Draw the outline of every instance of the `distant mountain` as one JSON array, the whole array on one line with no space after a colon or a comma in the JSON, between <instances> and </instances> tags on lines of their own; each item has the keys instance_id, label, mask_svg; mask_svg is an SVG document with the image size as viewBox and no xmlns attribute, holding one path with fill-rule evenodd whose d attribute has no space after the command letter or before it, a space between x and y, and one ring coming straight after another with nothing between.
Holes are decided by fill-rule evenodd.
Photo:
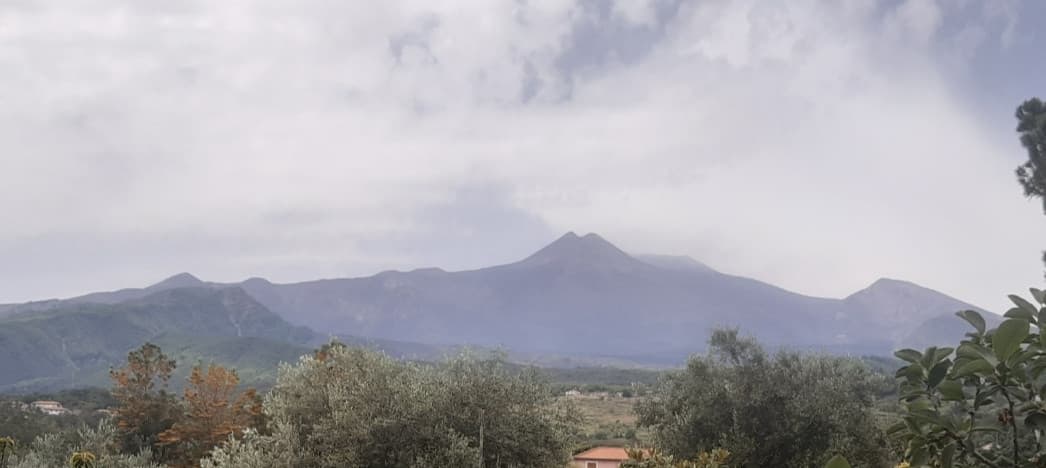
<instances>
[{"instance_id":1,"label":"distant mountain","mask_svg":"<svg viewBox=\"0 0 1046 468\"><path fill-rule=\"evenodd\" d=\"M317 329L376 338L439 344L470 344L530 351L624 355L670 351L682 356L702 347L710 326L735 324L773 343L803 343L810 336L818 343L819 326L831 317L831 300L802 296L754 280L704 272L662 268L637 260L593 233L582 237L570 233L518 263L465 272L447 272L435 269L383 273L367 278L326 280L284 285L260 281L241 284L248 293L288 320Z\"/></svg>"},{"instance_id":2,"label":"distant mountain","mask_svg":"<svg viewBox=\"0 0 1046 468\"><path fill-rule=\"evenodd\" d=\"M110 367L124 362L127 352L147 341L178 343L206 341L212 351L231 348L257 348L257 340L291 345L315 342L316 335L308 329L291 325L256 301L240 288L195 287L164 290L116 304L77 302L62 302L48 310L16 313L0 320L0 382L0 389L15 386L25 389L43 389L67 386L79 381L94 381ZM209 353L204 348L195 355L221 358L221 353Z\"/></svg>"},{"instance_id":3,"label":"distant mountain","mask_svg":"<svg viewBox=\"0 0 1046 468\"><path fill-rule=\"evenodd\" d=\"M115 304L131 300L143 298L154 293L174 289L194 287L210 287L215 285L210 283L205 283L189 273L180 273L153 285L143 288L130 288L105 292L97 292L62 300L54 299L36 301L20 304L0 304L0 317L18 313L53 310L76 303L85 304Z\"/></svg>"},{"instance_id":4,"label":"distant mountain","mask_svg":"<svg viewBox=\"0 0 1046 468\"><path fill-rule=\"evenodd\" d=\"M870 329L885 337L898 346L922 347L955 341L971 328L955 316L955 312L962 310L974 310L981 312L990 327L1002 322L999 316L936 291L909 282L884 278L878 280L868 287L847 297L843 301L855 330Z\"/></svg>"},{"instance_id":5,"label":"distant mountain","mask_svg":"<svg viewBox=\"0 0 1046 468\"><path fill-rule=\"evenodd\" d=\"M772 347L814 349L842 353L889 355L896 347L954 343L967 329L953 313L966 308L982 311L990 323L998 323L998 316L931 289L903 281L883 279L843 299L804 296L754 279L724 274L690 257L628 254L596 234L567 234L530 256L515 263L453 273L436 268L384 272L370 277L321 280L279 285L258 277L235 284L209 283L184 273L145 288L91 294L71 298L0 307L0 355L15 357L0 365L0 388L6 384L74 378L122 360L127 350L148 339L165 339L174 347L182 337L191 337L185 355L229 356L231 348L262 356L290 356L334 336L409 359L429 359L460 351L462 345L508 349L518 361L558 365L610 363L624 365L674 365L691 353L703 351L710 329L722 326L737 327ZM284 350L269 354L258 348L279 342Z\"/></svg>"},{"instance_id":6,"label":"distant mountain","mask_svg":"<svg viewBox=\"0 0 1046 468\"><path fill-rule=\"evenodd\" d=\"M520 351L632 357L641 355L657 360L678 359L703 348L709 329L718 326L735 326L773 346L809 348L840 352L888 354L897 346L922 339L950 342L962 337L963 323L952 315L958 309L983 310L935 291L902 281L882 280L844 300L804 296L753 279L723 274L691 258L656 255L631 256L595 234L580 236L570 232L521 262L470 271L451 272L435 269L383 273L367 278L335 279L282 285L255 278L240 285L251 295L292 322L322 330L385 339L426 343L501 346ZM910 337L914 329L946 315L956 326Z\"/></svg>"}]
</instances>

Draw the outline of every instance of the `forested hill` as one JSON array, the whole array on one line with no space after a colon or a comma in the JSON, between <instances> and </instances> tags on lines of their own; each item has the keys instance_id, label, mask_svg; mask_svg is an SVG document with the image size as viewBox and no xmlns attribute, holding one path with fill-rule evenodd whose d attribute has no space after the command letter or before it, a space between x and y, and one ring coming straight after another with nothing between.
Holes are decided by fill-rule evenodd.
<instances>
[{"instance_id":1,"label":"forested hill","mask_svg":"<svg viewBox=\"0 0 1046 468\"><path fill-rule=\"evenodd\" d=\"M308 328L291 325L256 301L239 288L181 288L158 292L117 304L67 302L44 311L19 313L0 319L0 369L0 389L32 389L106 384L108 368L125 360L127 351L149 340L166 346L175 354L181 352L187 359L213 360L235 365L237 360L273 368L281 360L293 360L317 338Z\"/></svg>"}]
</instances>

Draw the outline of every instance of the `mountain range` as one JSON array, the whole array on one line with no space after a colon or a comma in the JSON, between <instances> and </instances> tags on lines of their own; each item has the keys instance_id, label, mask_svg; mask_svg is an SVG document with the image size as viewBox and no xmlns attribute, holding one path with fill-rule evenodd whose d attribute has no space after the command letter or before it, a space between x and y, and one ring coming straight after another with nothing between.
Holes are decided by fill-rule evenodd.
<instances>
[{"instance_id":1,"label":"mountain range","mask_svg":"<svg viewBox=\"0 0 1046 468\"><path fill-rule=\"evenodd\" d=\"M689 354L702 351L712 327L737 327L772 347L787 347L884 356L899 347L955 342L965 331L964 323L953 315L959 309L979 310L993 323L998 316L939 292L904 281L883 279L843 299L805 296L754 279L725 274L688 257L628 254L597 235L568 233L520 262L454 273L435 268L384 272L372 276L278 284L257 277L235 284L206 282L184 272L148 287L95 293L69 299L0 305L0 355L13 357L0 365L0 386L67 385L94 375L123 359L127 351L146 340L165 342L196 358L229 361L229 354L266 356L285 361L332 336L369 344L406 356L429 356L459 345L506 348L520 356L578 362L677 365Z\"/></svg>"}]
</instances>

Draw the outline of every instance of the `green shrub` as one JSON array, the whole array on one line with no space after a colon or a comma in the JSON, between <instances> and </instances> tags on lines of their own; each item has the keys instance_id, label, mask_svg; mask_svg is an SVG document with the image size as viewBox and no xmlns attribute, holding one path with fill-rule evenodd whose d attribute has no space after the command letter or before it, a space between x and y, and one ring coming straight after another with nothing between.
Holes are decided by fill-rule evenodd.
<instances>
[{"instance_id":1,"label":"green shrub","mask_svg":"<svg viewBox=\"0 0 1046 468\"><path fill-rule=\"evenodd\" d=\"M974 328L955 348L929 348L921 352L910 349L898 350L895 355L909 364L897 371L897 377L902 381L900 398L903 403L903 420L889 430L905 443L905 456L912 466L939 464L943 466L1034 467L1046 466L1046 456L1041 439L1042 432L1046 427L1046 402L1041 400L1046 388L1046 337L1041 328L1046 324L1046 299L1042 290L1030 289L1034 303L1017 296L1009 296L1015 305L1005 314L1006 320L994 329L986 329L985 319L974 310L956 313Z\"/></svg>"}]
</instances>

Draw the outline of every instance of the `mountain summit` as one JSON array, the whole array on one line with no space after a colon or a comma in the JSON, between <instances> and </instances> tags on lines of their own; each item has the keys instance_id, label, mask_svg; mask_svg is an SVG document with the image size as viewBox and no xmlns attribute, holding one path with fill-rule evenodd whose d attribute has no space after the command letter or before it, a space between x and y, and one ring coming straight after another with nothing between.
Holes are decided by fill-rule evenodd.
<instances>
[{"instance_id":1,"label":"mountain summit","mask_svg":"<svg viewBox=\"0 0 1046 468\"><path fill-rule=\"evenodd\" d=\"M589 233L583 236L579 236L573 232L568 232L550 244L518 263L519 266L536 266L551 265L567 267L582 267L588 269L616 270L621 271L634 269L645 265L595 233Z\"/></svg>"},{"instance_id":2,"label":"mountain summit","mask_svg":"<svg viewBox=\"0 0 1046 468\"><path fill-rule=\"evenodd\" d=\"M205 286L205 284L202 280L189 273L180 273L144 289L151 291L159 291L180 288Z\"/></svg>"}]
</instances>

